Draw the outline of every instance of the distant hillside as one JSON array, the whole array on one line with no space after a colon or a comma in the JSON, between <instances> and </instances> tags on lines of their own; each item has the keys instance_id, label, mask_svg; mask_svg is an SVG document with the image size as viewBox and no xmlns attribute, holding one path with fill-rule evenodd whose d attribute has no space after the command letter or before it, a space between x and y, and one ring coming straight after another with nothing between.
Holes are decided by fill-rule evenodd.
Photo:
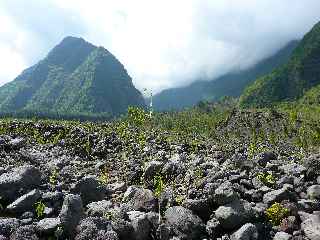
<instances>
[{"instance_id":1,"label":"distant hillside","mask_svg":"<svg viewBox=\"0 0 320 240\"><path fill-rule=\"evenodd\" d=\"M142 95L134 86L130 77L124 67L112 54L102 47L97 47L87 42L81 38L67 37L50 51L46 58L42 60L38 63L22 72L15 80L5 85L0 88L0 112L24 111L37 112L56 112L64 114L93 113L107 113L111 115L115 115L124 112L129 105L144 106L144 101Z\"/></svg>"},{"instance_id":2,"label":"distant hillside","mask_svg":"<svg viewBox=\"0 0 320 240\"><path fill-rule=\"evenodd\" d=\"M259 77L271 72L275 68L287 62L292 52L298 44L298 41L292 41L279 51L273 56L261 61L250 69L234 73L227 74L217 79L209 81L197 81L186 87L167 89L156 95L154 97L153 101L155 110L161 111L174 109L177 110L194 105L201 100L207 100L216 101L225 96L231 96L236 97L240 96L245 87Z\"/></svg>"},{"instance_id":3,"label":"distant hillside","mask_svg":"<svg viewBox=\"0 0 320 240\"><path fill-rule=\"evenodd\" d=\"M271 73L260 78L246 89L240 99L240 105L244 107L254 106L255 107L261 107L268 106L281 101L288 101L295 100L303 96L304 93L310 89L320 84L320 23L317 23L313 28L303 39L293 53L288 63L278 68ZM316 96L319 88L314 88L306 97L305 101Z\"/></svg>"}]
</instances>

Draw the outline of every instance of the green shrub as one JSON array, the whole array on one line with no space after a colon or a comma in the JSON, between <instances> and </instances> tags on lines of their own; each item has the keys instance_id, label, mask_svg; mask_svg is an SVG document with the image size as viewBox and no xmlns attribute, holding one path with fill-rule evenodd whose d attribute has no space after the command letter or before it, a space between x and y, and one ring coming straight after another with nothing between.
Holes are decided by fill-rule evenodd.
<instances>
[{"instance_id":1,"label":"green shrub","mask_svg":"<svg viewBox=\"0 0 320 240\"><path fill-rule=\"evenodd\" d=\"M257 176L258 180L262 182L264 184L268 186L269 185L274 185L276 180L275 181L275 177L272 174L268 173L259 173Z\"/></svg>"},{"instance_id":2,"label":"green shrub","mask_svg":"<svg viewBox=\"0 0 320 240\"><path fill-rule=\"evenodd\" d=\"M41 201L39 201L35 203L35 211L37 215L38 218L40 218L44 215L45 207L46 207L44 203Z\"/></svg>"},{"instance_id":3,"label":"green shrub","mask_svg":"<svg viewBox=\"0 0 320 240\"><path fill-rule=\"evenodd\" d=\"M277 203L272 204L272 206L267 209L265 213L267 218L268 218L271 223L275 226L278 226L284 218L288 216L289 214L289 209L288 209L284 207L279 203L275 202Z\"/></svg>"}]
</instances>

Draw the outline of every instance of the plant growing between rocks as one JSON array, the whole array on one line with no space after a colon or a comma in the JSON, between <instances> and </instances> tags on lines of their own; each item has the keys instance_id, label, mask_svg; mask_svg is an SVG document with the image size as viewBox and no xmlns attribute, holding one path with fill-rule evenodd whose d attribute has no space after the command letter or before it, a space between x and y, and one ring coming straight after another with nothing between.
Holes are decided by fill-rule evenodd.
<instances>
[{"instance_id":1,"label":"plant growing between rocks","mask_svg":"<svg viewBox=\"0 0 320 240\"><path fill-rule=\"evenodd\" d=\"M40 218L44 216L45 207L46 207L44 203L41 201L39 201L35 203L35 211L38 218Z\"/></svg>"},{"instance_id":2,"label":"plant growing between rocks","mask_svg":"<svg viewBox=\"0 0 320 240\"><path fill-rule=\"evenodd\" d=\"M107 167L105 167L100 171L99 182L102 184L106 186L109 182L109 171Z\"/></svg>"},{"instance_id":3,"label":"plant growing between rocks","mask_svg":"<svg viewBox=\"0 0 320 240\"><path fill-rule=\"evenodd\" d=\"M267 218L274 226L278 226L284 218L288 216L289 212L289 209L285 208L284 206L279 203L275 202L275 203L271 205L272 206L268 208L265 213Z\"/></svg>"},{"instance_id":4,"label":"plant growing between rocks","mask_svg":"<svg viewBox=\"0 0 320 240\"><path fill-rule=\"evenodd\" d=\"M52 188L53 189L54 189L57 183L58 179L58 172L56 168L54 168L51 172L51 174L49 178L49 182Z\"/></svg>"},{"instance_id":5,"label":"plant growing between rocks","mask_svg":"<svg viewBox=\"0 0 320 240\"><path fill-rule=\"evenodd\" d=\"M159 221L159 225L161 222L161 206L159 200L159 199L165 188L165 184L162 176L159 172L158 174L156 174L153 181L154 183L154 193L155 195L158 199L158 207Z\"/></svg>"},{"instance_id":6,"label":"plant growing between rocks","mask_svg":"<svg viewBox=\"0 0 320 240\"><path fill-rule=\"evenodd\" d=\"M268 173L259 173L257 176L258 180L262 182L264 185L268 186L272 186L274 185L276 180L275 181L275 177L272 174Z\"/></svg>"}]
</instances>

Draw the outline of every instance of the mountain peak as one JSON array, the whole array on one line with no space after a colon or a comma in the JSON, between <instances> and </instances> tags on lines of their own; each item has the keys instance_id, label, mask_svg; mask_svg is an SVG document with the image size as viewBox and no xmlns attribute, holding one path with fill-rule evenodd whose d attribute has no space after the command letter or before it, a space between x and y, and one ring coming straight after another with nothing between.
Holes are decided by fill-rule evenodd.
<instances>
[{"instance_id":1,"label":"mountain peak","mask_svg":"<svg viewBox=\"0 0 320 240\"><path fill-rule=\"evenodd\" d=\"M25 71L16 79L0 88L0 111L36 111L63 113L102 113L117 114L125 112L129 105L138 106L144 106L144 101L142 95L134 86L130 77L122 64L117 60L115 56L102 47L97 47L80 38L70 36L65 38L56 46L50 51L46 58L34 66Z\"/></svg>"}]
</instances>

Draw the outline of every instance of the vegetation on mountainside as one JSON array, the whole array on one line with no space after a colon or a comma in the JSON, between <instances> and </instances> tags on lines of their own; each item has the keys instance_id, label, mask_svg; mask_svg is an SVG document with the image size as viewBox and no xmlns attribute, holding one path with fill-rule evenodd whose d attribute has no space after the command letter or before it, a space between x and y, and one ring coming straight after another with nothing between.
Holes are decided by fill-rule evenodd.
<instances>
[{"instance_id":1,"label":"vegetation on mountainside","mask_svg":"<svg viewBox=\"0 0 320 240\"><path fill-rule=\"evenodd\" d=\"M142 95L133 85L130 77L123 66L112 54L102 47L96 47L79 38L67 37L49 53L47 57L34 66L26 70L13 81L0 87L0 112L4 115L21 115L30 113L34 115L49 116L77 116L81 117L86 115L93 118L97 115L106 118L124 113L129 105L144 107L144 101Z\"/></svg>"},{"instance_id":2,"label":"vegetation on mountainside","mask_svg":"<svg viewBox=\"0 0 320 240\"><path fill-rule=\"evenodd\" d=\"M320 22L313 27L313 28L303 39L293 53L289 62L271 73L258 79L251 85L246 88L240 99L240 105L243 107L260 107L269 106L282 101L293 101L302 97L308 90L317 85L320 84L320 63L319 59L320 53ZM310 95L319 95L318 90L320 89L316 87Z\"/></svg>"},{"instance_id":3,"label":"vegetation on mountainside","mask_svg":"<svg viewBox=\"0 0 320 240\"><path fill-rule=\"evenodd\" d=\"M217 101L224 96L230 96L237 97L241 95L246 86L247 86L253 82L258 78L270 72L288 61L292 52L298 44L298 41L291 41L274 55L261 61L249 69L227 74L215 79L207 81L196 81L188 86L184 87L167 89L154 96L154 106L156 111L180 110L187 107L191 107L201 100Z\"/></svg>"}]
</instances>

